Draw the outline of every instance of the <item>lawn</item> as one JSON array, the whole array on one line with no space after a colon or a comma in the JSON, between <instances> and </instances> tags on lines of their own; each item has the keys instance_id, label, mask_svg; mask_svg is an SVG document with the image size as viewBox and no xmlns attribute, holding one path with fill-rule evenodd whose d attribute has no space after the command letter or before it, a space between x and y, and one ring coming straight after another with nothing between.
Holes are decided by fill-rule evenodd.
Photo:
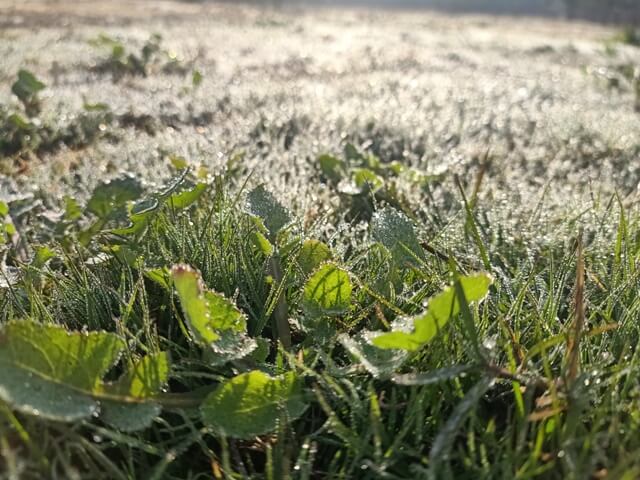
<instances>
[{"instance_id":1,"label":"lawn","mask_svg":"<svg viewBox=\"0 0 640 480\"><path fill-rule=\"evenodd\" d=\"M128 479L447 478L634 479L640 477L640 202L640 54L636 31L532 18L439 15L429 12L324 8L271 9L230 4L162 1L150 15L148 2L0 2L0 478Z\"/></svg>"}]
</instances>

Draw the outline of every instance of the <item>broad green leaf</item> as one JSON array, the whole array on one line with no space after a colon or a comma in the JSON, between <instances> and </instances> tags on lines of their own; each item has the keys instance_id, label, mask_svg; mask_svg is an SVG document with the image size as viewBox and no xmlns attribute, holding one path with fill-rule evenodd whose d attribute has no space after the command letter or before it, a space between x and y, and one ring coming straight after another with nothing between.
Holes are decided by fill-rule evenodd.
<instances>
[{"instance_id":1,"label":"broad green leaf","mask_svg":"<svg viewBox=\"0 0 640 480\"><path fill-rule=\"evenodd\" d=\"M183 157L179 155L169 155L169 160L173 167L179 170L185 169L189 167L187 160Z\"/></svg>"},{"instance_id":2,"label":"broad green leaf","mask_svg":"<svg viewBox=\"0 0 640 480\"><path fill-rule=\"evenodd\" d=\"M234 303L221 294L207 290L204 295L208 304L209 312L209 319L214 328L221 331L230 330L236 332L242 332L246 330L246 319L243 313L236 307Z\"/></svg>"},{"instance_id":3,"label":"broad green leaf","mask_svg":"<svg viewBox=\"0 0 640 480\"><path fill-rule=\"evenodd\" d=\"M350 307L351 301L352 287L348 272L333 263L325 263L316 270L308 280L304 288L303 297L303 303L304 309L307 314L315 317L322 316L333 316L342 314Z\"/></svg>"},{"instance_id":4,"label":"broad green leaf","mask_svg":"<svg viewBox=\"0 0 640 480\"><path fill-rule=\"evenodd\" d=\"M111 254L116 257L119 261L131 267L136 268L143 263L143 257L140 251L138 251L133 247L126 245L111 244L113 245L108 245L102 248L104 251Z\"/></svg>"},{"instance_id":5,"label":"broad green leaf","mask_svg":"<svg viewBox=\"0 0 640 480\"><path fill-rule=\"evenodd\" d=\"M135 200L140 197L143 192L143 188L139 180L130 175L124 175L122 176L100 184L95 188L87 205L88 211L103 219L111 217L125 206L128 201Z\"/></svg>"},{"instance_id":6,"label":"broad green leaf","mask_svg":"<svg viewBox=\"0 0 640 480\"><path fill-rule=\"evenodd\" d=\"M18 72L18 78L12 86L12 92L23 102L27 101L45 88L45 84L40 81L29 71L23 69Z\"/></svg>"},{"instance_id":7,"label":"broad green leaf","mask_svg":"<svg viewBox=\"0 0 640 480\"><path fill-rule=\"evenodd\" d=\"M355 357L370 374L377 378L381 378L386 379L392 376L408 357L408 352L399 350L389 350L381 349L371 344L366 338L366 333L351 337L346 334L341 334L338 338L341 343L348 352Z\"/></svg>"},{"instance_id":8,"label":"broad green leaf","mask_svg":"<svg viewBox=\"0 0 640 480\"><path fill-rule=\"evenodd\" d=\"M352 171L353 180L356 186L362 191L369 190L375 192L384 186L384 179L371 170L366 168L357 168Z\"/></svg>"},{"instance_id":9,"label":"broad green leaf","mask_svg":"<svg viewBox=\"0 0 640 480\"><path fill-rule=\"evenodd\" d=\"M143 231L158 211L161 203L155 198L146 198L148 199L139 200L129 208L129 223L128 227L112 229L111 232L118 235L133 235Z\"/></svg>"},{"instance_id":10,"label":"broad green leaf","mask_svg":"<svg viewBox=\"0 0 640 480\"><path fill-rule=\"evenodd\" d=\"M183 312L190 330L196 342L202 345L209 345L220 337L210 320L210 310L208 300L205 296L205 290L199 273L187 266L183 265L177 265L172 268L172 279L178 294Z\"/></svg>"},{"instance_id":11,"label":"broad green leaf","mask_svg":"<svg viewBox=\"0 0 640 480\"><path fill-rule=\"evenodd\" d=\"M146 356L133 365L117 382L104 386L108 394L140 399L148 399L160 393L162 388L168 382L169 366L169 357L166 351ZM106 400L101 402L101 420L124 432L131 432L147 428L151 423L161 412L161 406L153 401L141 403L126 403Z\"/></svg>"},{"instance_id":12,"label":"broad green leaf","mask_svg":"<svg viewBox=\"0 0 640 480\"><path fill-rule=\"evenodd\" d=\"M376 347L388 349L395 348L413 351L421 348L424 344L429 343L448 322L460 312L460 300L456 294L454 286L450 286L430 299L425 312L411 319L414 327L414 332L394 331L377 335L371 341ZM472 275L460 277L458 281L467 303L478 302L485 298L493 280L491 276L485 273L478 273Z\"/></svg>"},{"instance_id":13,"label":"broad green leaf","mask_svg":"<svg viewBox=\"0 0 640 480\"><path fill-rule=\"evenodd\" d=\"M106 391L117 395L138 398L148 398L158 394L167 382L169 373L169 356L167 352L160 352L153 354L147 355L131 366L127 372L116 382L107 386Z\"/></svg>"},{"instance_id":14,"label":"broad green leaf","mask_svg":"<svg viewBox=\"0 0 640 480\"><path fill-rule=\"evenodd\" d=\"M13 321L4 325L0 331L0 398L18 410L52 419L69 421L90 416L98 409L98 403L90 394L100 390L103 376L117 361L124 346L123 340L108 332L72 333L59 326L41 324L30 321Z\"/></svg>"},{"instance_id":15,"label":"broad green leaf","mask_svg":"<svg viewBox=\"0 0 640 480\"><path fill-rule=\"evenodd\" d=\"M181 209L186 208L196 202L202 195L207 190L207 183L198 183L192 187L171 195L167 201L168 205L176 209Z\"/></svg>"},{"instance_id":16,"label":"broad green leaf","mask_svg":"<svg viewBox=\"0 0 640 480\"><path fill-rule=\"evenodd\" d=\"M251 235L251 239L256 247L266 256L268 257L272 255L274 251L274 248L270 241L259 231L254 231Z\"/></svg>"},{"instance_id":17,"label":"broad green leaf","mask_svg":"<svg viewBox=\"0 0 640 480\"><path fill-rule=\"evenodd\" d=\"M184 174L177 179L162 187L160 191L147 198L139 200L129 208L129 220L130 224L124 228L111 229L111 233L122 235L133 235L142 232L153 219L160 210L161 207L166 203L175 209L182 209L188 207L198 200L205 191L207 187L207 183L199 183L191 188L186 188L178 192L179 187L184 185Z\"/></svg>"},{"instance_id":18,"label":"broad green leaf","mask_svg":"<svg viewBox=\"0 0 640 480\"><path fill-rule=\"evenodd\" d=\"M387 207L374 213L371 225L371 229L373 237L390 251L395 262L402 266L407 263L416 264L416 256L419 260L424 257L424 253L421 247L411 222L404 214L390 207Z\"/></svg>"},{"instance_id":19,"label":"broad green leaf","mask_svg":"<svg viewBox=\"0 0 640 480\"><path fill-rule=\"evenodd\" d=\"M35 253L34 257L32 261L32 266L39 268L43 267L47 262L56 256L56 255L49 247L45 246L35 247Z\"/></svg>"},{"instance_id":20,"label":"broad green leaf","mask_svg":"<svg viewBox=\"0 0 640 480\"><path fill-rule=\"evenodd\" d=\"M8 117L8 120L12 125L20 130L28 131L31 130L34 125L29 121L18 114L14 113Z\"/></svg>"},{"instance_id":21,"label":"broad green leaf","mask_svg":"<svg viewBox=\"0 0 640 480\"><path fill-rule=\"evenodd\" d=\"M9 207L6 202L0 201L0 216L2 216L3 217L8 215L9 213Z\"/></svg>"},{"instance_id":22,"label":"broad green leaf","mask_svg":"<svg viewBox=\"0 0 640 480\"><path fill-rule=\"evenodd\" d=\"M148 428L154 419L160 415L162 409L160 405L152 402L133 404L122 403L111 401L102 401L100 417L102 421L123 432L134 432Z\"/></svg>"},{"instance_id":23,"label":"broad green leaf","mask_svg":"<svg viewBox=\"0 0 640 480\"><path fill-rule=\"evenodd\" d=\"M82 209L75 198L68 196L64 196L65 212L65 219L69 221L73 221L78 219L82 217Z\"/></svg>"},{"instance_id":24,"label":"broad green leaf","mask_svg":"<svg viewBox=\"0 0 640 480\"><path fill-rule=\"evenodd\" d=\"M355 146L351 143L347 143L344 148L344 154L346 159L349 160L356 160L361 161L365 158L363 156Z\"/></svg>"},{"instance_id":25,"label":"broad green leaf","mask_svg":"<svg viewBox=\"0 0 640 480\"><path fill-rule=\"evenodd\" d=\"M256 340L248 336L244 331L240 332L229 330L223 330L219 332L221 337L210 345L210 350L204 351L204 358L213 366L218 365L222 365L231 360L243 358L247 356L256 350L257 344Z\"/></svg>"},{"instance_id":26,"label":"broad green leaf","mask_svg":"<svg viewBox=\"0 0 640 480\"><path fill-rule=\"evenodd\" d=\"M256 342L246 336L246 317L230 300L218 293L205 289L199 273L186 265L178 265L173 267L171 273L189 329L194 339L199 345L209 347L213 353L217 355L209 359L213 363L220 363L231 359L244 357L256 348Z\"/></svg>"},{"instance_id":27,"label":"broad green leaf","mask_svg":"<svg viewBox=\"0 0 640 480\"><path fill-rule=\"evenodd\" d=\"M331 181L336 183L341 180L346 170L346 166L345 162L331 155L327 154L323 154L318 157L318 161L322 174L326 177Z\"/></svg>"},{"instance_id":28,"label":"broad green leaf","mask_svg":"<svg viewBox=\"0 0 640 480\"><path fill-rule=\"evenodd\" d=\"M205 424L228 436L247 439L274 431L280 419L294 420L303 414L307 407L303 397L301 380L292 371L274 378L260 371L252 371L235 377L222 384L206 398L201 407L202 418Z\"/></svg>"},{"instance_id":29,"label":"broad green leaf","mask_svg":"<svg viewBox=\"0 0 640 480\"><path fill-rule=\"evenodd\" d=\"M168 291L171 289L170 284L171 273L167 267L160 267L162 268L149 269L144 272L146 277L153 281L159 285L163 288Z\"/></svg>"},{"instance_id":30,"label":"broad green leaf","mask_svg":"<svg viewBox=\"0 0 640 480\"><path fill-rule=\"evenodd\" d=\"M298 264L305 275L308 275L325 262L332 259L332 252L326 244L318 240L311 239L304 242L297 258Z\"/></svg>"},{"instance_id":31,"label":"broad green leaf","mask_svg":"<svg viewBox=\"0 0 640 480\"><path fill-rule=\"evenodd\" d=\"M280 231L291 222L291 218L287 209L269 192L261 185L248 192L247 199L247 208L249 213L261 219L271 238L272 241Z\"/></svg>"}]
</instances>

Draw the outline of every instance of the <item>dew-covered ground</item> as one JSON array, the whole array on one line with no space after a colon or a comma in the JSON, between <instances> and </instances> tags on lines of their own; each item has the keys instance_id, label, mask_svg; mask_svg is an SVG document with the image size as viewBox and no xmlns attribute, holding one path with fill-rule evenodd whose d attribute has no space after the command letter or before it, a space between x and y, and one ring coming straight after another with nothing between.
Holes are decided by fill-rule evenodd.
<instances>
[{"instance_id":1,"label":"dew-covered ground","mask_svg":"<svg viewBox=\"0 0 640 480\"><path fill-rule=\"evenodd\" d=\"M31 71L44 82L42 122L65 124L82 111L83 102L107 104L114 113L132 116L133 121L109 126L107 134L83 149L62 149L18 161L4 158L4 171L12 171L20 192L39 187L56 196L67 192L82 198L97 182L125 170L137 172L150 182L165 178L170 173L170 155L181 155L191 162L218 168L231 156L244 153L241 176L251 175L251 182L263 181L298 213L333 204L329 192L318 179L315 159L320 152L340 153L348 140L388 161L401 160L428 173L445 173L445 180L433 186L428 203L419 187L403 182L398 187L425 219L434 202L445 210L457 193L452 174L459 174L463 185L471 192L485 158L490 160L479 191L479 205L504 228L542 238L559 234L555 219L579 216L592 205L608 202L616 191L627 205L640 199L640 114L634 110L634 94L627 80L616 77L616 66L640 64L640 48L609 42L616 31L600 26L528 18L454 17L419 11L332 9L300 9L280 10L212 3L88 1L84 2L0 1L0 103L17 105L10 88L20 67ZM147 77L127 76L115 83L111 74L95 70L110 50L89 44L102 33L117 39L131 52L138 52L154 32L162 35L162 47L178 59L182 72L151 71ZM202 73L202 83L194 89L192 70Z\"/></svg>"}]
</instances>

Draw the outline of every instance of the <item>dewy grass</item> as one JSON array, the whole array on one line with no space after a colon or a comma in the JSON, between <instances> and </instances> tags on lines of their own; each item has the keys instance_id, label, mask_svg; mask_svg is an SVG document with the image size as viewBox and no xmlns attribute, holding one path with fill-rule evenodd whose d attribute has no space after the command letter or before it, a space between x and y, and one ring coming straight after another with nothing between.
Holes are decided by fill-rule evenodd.
<instances>
[{"instance_id":1,"label":"dewy grass","mask_svg":"<svg viewBox=\"0 0 640 480\"><path fill-rule=\"evenodd\" d=\"M591 212L594 218L612 218L608 228L585 225L584 246L579 238L542 242L534 237L515 242L490 234L500 227L487 220L480 201L472 206L459 197L460 215L446 228L463 232L454 242L438 241L439 256L418 247L411 231L402 237L414 242L409 250L397 233L376 225L375 239L347 227L327 236L316 224L312 235L295 216L268 232L272 209L251 208L244 198L258 198L223 175L198 187L204 181L187 172L154 191L132 190L125 196L114 185L134 185L132 181L98 187L91 198L104 200L100 229L91 228L92 213L58 231L48 246L54 255L19 263L21 274L2 290L3 314L0 354L4 375L0 380L2 468L10 475L29 477L134 478L196 478L213 475L220 478L443 478L475 475L484 478L584 478L601 475L635 475L637 450L638 330L637 213L614 202ZM427 345L375 347L384 331L411 332L418 318L436 330ZM274 322L279 295L285 298L292 345L281 345ZM483 302L467 303L476 271L484 271L494 279L472 295ZM118 342L107 361L85 342ZM118 197L144 204L155 198L154 209L119 209ZM282 278L273 278L269 260L278 249ZM421 231L420 223L403 220L403 229ZM176 291L177 274L191 279ZM16 263L15 251L9 247L6 264ZM347 242L352 246L344 251L327 247ZM404 215L386 206L383 215ZM435 295L450 283L448 294Z\"/></svg>"},{"instance_id":2,"label":"dewy grass","mask_svg":"<svg viewBox=\"0 0 640 480\"><path fill-rule=\"evenodd\" d=\"M191 9L212 8L208 2L175 10L167 1L167 22L160 23L165 45L183 54L166 56L155 38L129 56L114 38L128 38L141 19L102 39L113 55L95 69L86 67L102 60L81 35L60 35L60 44L50 41L57 28L8 31L4 60L12 73L28 64L46 84L23 73L19 97L8 99L14 77L5 77L0 144L22 172L21 186L0 178L0 478L172 479L459 478L636 478L640 476L640 356L638 352L640 301L637 123L622 76L617 90L608 91L582 71L614 72L617 60L598 54L599 41L581 37L573 43L546 45L548 34L506 47L477 25L468 31L469 42L453 41L444 16L433 30L428 16L398 16L389 22L326 10L321 16L253 15L187 17ZM94 135L52 136L56 149L36 147L49 123L87 117ZM190 80L174 61L184 56L196 60L203 73ZM620 74L631 81L637 50L625 48ZM229 57L192 52L198 42L216 43ZM52 48L50 73L38 59L44 43ZM422 43L442 46L409 52L404 42ZM72 157L74 145L84 148L85 161ZM247 38L263 38L267 29L274 42L247 42ZM117 87L101 71L123 76ZM507 53L511 78L501 83ZM327 47L346 54L325 59ZM86 113L74 117L81 100ZM229 28L202 22L231 22Z\"/></svg>"}]
</instances>

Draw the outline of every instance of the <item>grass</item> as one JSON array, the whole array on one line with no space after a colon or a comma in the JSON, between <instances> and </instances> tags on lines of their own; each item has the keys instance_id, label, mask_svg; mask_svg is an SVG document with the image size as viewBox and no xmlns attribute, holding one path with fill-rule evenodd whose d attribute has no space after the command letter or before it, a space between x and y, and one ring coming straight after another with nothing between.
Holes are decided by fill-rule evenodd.
<instances>
[{"instance_id":1,"label":"grass","mask_svg":"<svg viewBox=\"0 0 640 480\"><path fill-rule=\"evenodd\" d=\"M637 213L613 198L606 204L587 206L581 220L564 219L562 227L576 234L566 239L516 239L499 234L501 226L488 221L481 201L468 202L468 187L460 185L457 212L445 228L454 241L429 236L429 250L412 251L402 264L385 238L376 242L352 223L332 234L326 227L335 224L335 211L307 226L297 218L270 239L279 252L282 276L276 283L269 267L270 253L256 243L256 233L265 232L245 204L243 179L221 174L209 180L207 190L192 206L179 210L164 203L139 233L115 236L104 229L82 245L83 219L93 216L86 211L47 244L52 253L47 262L21 261L13 246L6 250L8 263L20 264L21 279L2 291L2 322L22 317L75 329L112 331L127 342L127 357L136 358L153 351L170 351L171 369L166 389L173 393L208 391L227 379L255 369L269 373L296 372L304 381L301 395L308 408L297 420L279 422L273 431L248 439L235 439L206 426L190 408L168 408L141 431L124 433L97 418L68 423L49 421L20 413L20 405L3 404L0 440L4 470L10 478L66 477L71 478L235 478L468 478L633 478L638 472L637 454L638 328ZM246 316L249 336L263 339L269 351L263 358L212 362L181 327L185 319L175 295L148 277L148 271L182 263L198 269L206 287L231 299ZM464 309L427 346L406 355L359 345L360 351L344 347L364 331L385 330L402 315L415 315L424 309L425 300L446 286L452 275L481 270L490 272L496 279L485 302ZM305 238L324 241L353 284L353 294L345 311L312 321L301 294L307 278L298 259ZM275 309L280 294L286 301L293 345L287 351L279 343ZM429 218L414 218L418 232L430 228ZM369 367L391 361L391 371ZM21 240L29 250L35 247L28 238Z\"/></svg>"},{"instance_id":2,"label":"grass","mask_svg":"<svg viewBox=\"0 0 640 480\"><path fill-rule=\"evenodd\" d=\"M15 175L14 161L26 167L19 187L2 178L0 199L0 478L174 479L451 478L630 479L640 477L638 311L640 236L636 188L640 177L629 92L606 90L580 71L586 48L535 48L542 79L527 92L512 76L485 98L500 110L475 102L466 70L456 66L461 98L454 106L434 101L422 59L384 41L385 52L364 72L397 95L393 109L381 94L349 85L349 75L363 66L358 63L339 80L339 94L308 103L291 85L310 89L334 68L315 57L274 58L271 64L232 69L222 61L216 74L202 76L191 61L176 65L154 36L140 35L137 48L119 42L121 34L98 37L108 56L59 67L63 82L84 74L99 83L90 101L107 99L121 104L89 103L72 88L55 86L39 67L41 81L24 73L22 96L0 108L0 145L5 170ZM308 41L317 27L324 42L332 42L322 29L342 24L336 18L294 29L289 16L235 18L262 36L265 25L289 48L292 32ZM69 147L89 156L83 166L65 176L64 197L49 192L58 177L44 175L50 150L65 153ZM486 61L470 80L495 79L505 52L501 44L481 51ZM546 58L557 57L579 87L547 83ZM571 89L579 90L584 109L604 119L596 124L570 108ZM397 83L396 66L407 64L417 76L414 90ZM167 44L199 34L177 21L165 37ZM450 69L477 51L463 46L456 55L438 57ZM399 126L379 114L416 105ZM95 136L72 133L83 118L95 119ZM52 97L71 108L70 121L58 120ZM152 89L163 109L138 111ZM534 68L525 53L510 57L510 67ZM213 132L225 141L214 149L198 139ZM609 121L625 139L617 143L601 126ZM422 41L419 19L400 17ZM253 90L254 72L270 80L264 90ZM363 120L348 121L360 108L367 103ZM367 23L355 23L348 29L365 34ZM390 35L398 33L386 24L369 19ZM140 152L159 152L150 164ZM562 109L570 110L573 122L563 122ZM249 56L236 43L233 57ZM138 173L116 173L134 163ZM98 150L108 163L92 163ZM215 71L211 60L202 72Z\"/></svg>"}]
</instances>

